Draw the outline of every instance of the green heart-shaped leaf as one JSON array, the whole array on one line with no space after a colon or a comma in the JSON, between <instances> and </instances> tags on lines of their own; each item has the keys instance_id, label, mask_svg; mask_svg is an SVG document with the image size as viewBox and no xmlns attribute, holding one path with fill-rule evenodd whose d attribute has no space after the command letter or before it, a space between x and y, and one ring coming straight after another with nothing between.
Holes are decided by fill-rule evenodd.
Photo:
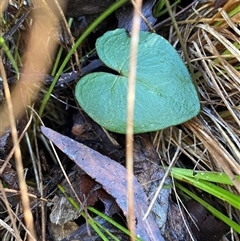
<instances>
[{"instance_id":1,"label":"green heart-shaped leaf","mask_svg":"<svg viewBox=\"0 0 240 241\"><path fill-rule=\"evenodd\" d=\"M174 125L182 123L197 115L200 109L200 105L197 93L186 67L174 48L162 37L156 34L147 32L140 32L140 38L138 50L137 67L135 107L134 114L134 133L140 133L158 130ZM119 73L119 75L101 72L93 73L84 76L77 84L75 94L80 105L92 119L102 126L111 131L119 133L126 133L127 87L128 82L129 66L130 37L125 29L115 29L117 30L107 32L96 41L96 49L99 57L105 65Z\"/></svg>"}]
</instances>

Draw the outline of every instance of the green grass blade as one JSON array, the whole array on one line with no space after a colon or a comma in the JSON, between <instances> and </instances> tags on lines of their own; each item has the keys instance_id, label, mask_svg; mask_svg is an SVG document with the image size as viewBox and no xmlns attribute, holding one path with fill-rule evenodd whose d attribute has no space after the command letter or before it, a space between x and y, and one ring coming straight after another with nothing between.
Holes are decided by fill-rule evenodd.
<instances>
[{"instance_id":1,"label":"green grass blade","mask_svg":"<svg viewBox=\"0 0 240 241\"><path fill-rule=\"evenodd\" d=\"M121 241L116 237L103 226L98 222L96 220L96 225L101 229L111 238L115 241Z\"/></svg>"},{"instance_id":2,"label":"green grass blade","mask_svg":"<svg viewBox=\"0 0 240 241\"><path fill-rule=\"evenodd\" d=\"M236 8L235 8L231 11L228 13L228 16L231 18L236 15L240 12L240 5L237 5ZM214 24L216 26L220 26L224 21L219 21Z\"/></svg>"},{"instance_id":3,"label":"green grass blade","mask_svg":"<svg viewBox=\"0 0 240 241\"><path fill-rule=\"evenodd\" d=\"M17 79L19 79L19 72L17 64L13 56L5 42L4 38L2 37L0 37L0 46L2 46L4 51L5 52L13 67L16 72L17 76Z\"/></svg>"},{"instance_id":4,"label":"green grass blade","mask_svg":"<svg viewBox=\"0 0 240 241\"><path fill-rule=\"evenodd\" d=\"M174 175L178 175L178 174L193 178L196 180L203 180L216 183L230 185L231 185L232 187L233 183L227 174L223 173L216 172L202 171L193 171L192 169L176 168L172 168L171 173ZM235 178L236 180L240 181L240 176L236 175Z\"/></svg>"},{"instance_id":5,"label":"green grass blade","mask_svg":"<svg viewBox=\"0 0 240 241\"><path fill-rule=\"evenodd\" d=\"M198 180L194 179L194 178L179 174L173 173L172 172L172 176L176 179L190 184L218 198L229 203L229 204L238 209L240 209L240 197L212 183L202 180Z\"/></svg>"},{"instance_id":6,"label":"green grass blade","mask_svg":"<svg viewBox=\"0 0 240 241\"><path fill-rule=\"evenodd\" d=\"M106 215L100 212L94 208L92 207L88 207L88 210L103 218L111 224L126 234L130 236L130 231L121 225L119 224L115 221ZM136 237L135 236L136 241L143 241L140 238Z\"/></svg>"},{"instance_id":7,"label":"green grass blade","mask_svg":"<svg viewBox=\"0 0 240 241\"><path fill-rule=\"evenodd\" d=\"M229 226L233 228L236 232L240 234L240 225L235 222L223 214L213 207L208 203L203 200L193 193L188 190L180 184L179 183L175 183L176 187L177 187L184 192L189 196L198 202L203 206L216 217L224 222Z\"/></svg>"},{"instance_id":8,"label":"green grass blade","mask_svg":"<svg viewBox=\"0 0 240 241\"><path fill-rule=\"evenodd\" d=\"M161 0L157 2L153 8L153 16L157 18L162 16L164 14L168 12L168 11L165 7L164 9L165 4L165 0ZM177 4L181 2L181 0L177 0L171 5L171 9L172 8L177 5Z\"/></svg>"},{"instance_id":9,"label":"green grass blade","mask_svg":"<svg viewBox=\"0 0 240 241\"><path fill-rule=\"evenodd\" d=\"M100 238L101 236L102 240L106 241L110 241L109 240L102 232L94 221L90 219L86 219L86 217L85 213L82 213L82 214L86 220L87 220L89 224L99 236Z\"/></svg>"},{"instance_id":10,"label":"green grass blade","mask_svg":"<svg viewBox=\"0 0 240 241\"><path fill-rule=\"evenodd\" d=\"M91 220L92 219L87 219L86 216L85 212L81 212L81 215L87 220L88 220L89 225L93 228L93 230L103 239L101 240L108 241L109 241L108 239L102 232L97 225L97 224L93 219ZM76 201L75 203L75 201L72 197L68 196L68 195L65 190L64 187L62 187L59 183L58 187L59 189L64 195L68 200L73 207L77 210L81 209L80 208L80 207Z\"/></svg>"},{"instance_id":11,"label":"green grass blade","mask_svg":"<svg viewBox=\"0 0 240 241\"><path fill-rule=\"evenodd\" d=\"M117 241L119 241L119 239L117 238L112 234L105 228L96 221L93 219L86 219L86 215L84 211L80 214L88 221L89 224L94 230L102 239L102 240L107 241L109 240L104 234L101 230L101 229L110 237L114 240ZM97 215L101 217L114 226L126 234L130 236L130 231L119 224L109 217L92 207L88 207L88 211L89 210ZM60 185L57 185L61 193L67 198L70 203L76 210L80 210L80 206L79 205L72 197L68 196L68 195L63 187L59 184ZM136 237L136 241L142 241L142 240Z\"/></svg>"}]
</instances>

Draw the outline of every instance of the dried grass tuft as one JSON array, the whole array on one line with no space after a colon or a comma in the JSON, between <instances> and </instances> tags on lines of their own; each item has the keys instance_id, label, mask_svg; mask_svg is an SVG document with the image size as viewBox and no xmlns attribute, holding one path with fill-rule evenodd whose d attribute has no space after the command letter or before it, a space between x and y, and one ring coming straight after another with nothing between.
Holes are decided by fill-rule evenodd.
<instances>
[{"instance_id":1,"label":"dried grass tuft","mask_svg":"<svg viewBox=\"0 0 240 241\"><path fill-rule=\"evenodd\" d=\"M230 16L237 6L236 2L240 3L240 1L228 1L222 9L216 9L208 4L196 6L193 12L186 21L180 22L179 27L187 47L191 63L194 70L194 77L201 102L201 112L197 117L181 126L181 130L184 130L181 144L182 146L182 151L190 156L193 162L198 162L197 168L202 169L208 168L214 171L221 171L226 172L231 178L235 174L240 174L240 153L239 149L240 145L240 75L239 71L240 67L240 31L237 24L240 17L240 10L231 17ZM173 126L172 131L172 139L169 139L169 131L162 131L175 146L178 142L177 140L179 128ZM236 190L240 193L240 184L234 180ZM200 165L204 163L204 167Z\"/></svg>"},{"instance_id":2,"label":"dried grass tuft","mask_svg":"<svg viewBox=\"0 0 240 241\"><path fill-rule=\"evenodd\" d=\"M207 3L195 6L191 15L184 21L178 22L181 34L186 45L191 64L193 68L195 82L198 90L201 103L201 111L197 117L179 127L174 127L169 130L163 130L159 135L165 137L160 140L168 140L164 143L158 143L159 147L159 153L167 153L162 157L169 159L171 150L169 146L179 146L178 136L182 131L181 148L181 152L193 162L196 170L208 170L226 173L232 180L235 186L230 191L238 195L240 194L240 182L234 179L234 175L240 175L240 71L240 30L239 26L240 20L240 1L229 1L221 8L216 9L212 1ZM172 37L176 39L174 45L178 43L177 37L172 32ZM239 210L234 210L235 214L240 218ZM181 165L181 159L177 165Z\"/></svg>"}]
</instances>

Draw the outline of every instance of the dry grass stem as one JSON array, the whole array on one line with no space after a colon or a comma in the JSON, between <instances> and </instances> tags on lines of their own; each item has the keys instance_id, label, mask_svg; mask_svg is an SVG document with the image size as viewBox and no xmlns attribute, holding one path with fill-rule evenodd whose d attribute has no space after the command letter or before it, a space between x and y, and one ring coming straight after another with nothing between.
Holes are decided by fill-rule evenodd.
<instances>
[{"instance_id":1,"label":"dry grass stem","mask_svg":"<svg viewBox=\"0 0 240 241\"><path fill-rule=\"evenodd\" d=\"M135 221L134 214L136 207L134 207L133 178L133 125L135 94L136 70L138 45L139 39L140 23L141 19L140 14L142 6L142 0L136 0L136 4L134 4L133 21L131 37L130 50L130 61L129 66L130 64L129 70L130 69L128 78L129 78L128 82L127 105L127 110L126 143L126 165L128 174L127 179L127 184L128 190L127 194L128 200L128 223L129 229L131 233L131 240L134 241L135 239Z\"/></svg>"}]
</instances>

